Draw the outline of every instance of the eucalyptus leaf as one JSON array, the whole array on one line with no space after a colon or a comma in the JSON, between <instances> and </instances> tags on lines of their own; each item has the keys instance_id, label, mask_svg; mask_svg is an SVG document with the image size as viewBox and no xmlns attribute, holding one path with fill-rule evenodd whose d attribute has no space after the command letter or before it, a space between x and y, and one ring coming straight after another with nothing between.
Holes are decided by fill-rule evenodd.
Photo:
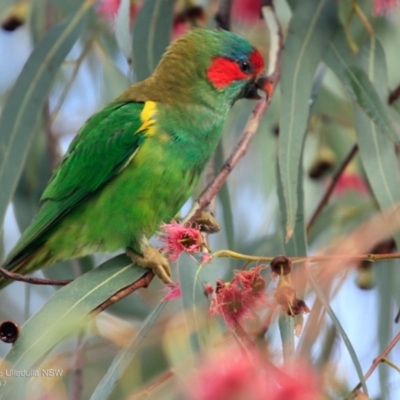
<instances>
[{"instance_id":1,"label":"eucalyptus leaf","mask_svg":"<svg viewBox=\"0 0 400 400\"><path fill-rule=\"evenodd\" d=\"M400 202L400 172L398 167L398 163L394 142L387 135L383 135L379 126L365 114L359 105L354 100L354 118L355 126L362 164L366 174L374 195L377 200L381 210L385 210L396 205ZM387 83L385 55L382 47L378 39L373 37L362 53L362 63L367 70L369 79L374 83L376 88L385 88ZM397 247L400 248L400 233L393 235L396 239ZM381 90L381 98L385 95L384 90Z\"/></svg>"},{"instance_id":2,"label":"eucalyptus leaf","mask_svg":"<svg viewBox=\"0 0 400 400\"><path fill-rule=\"evenodd\" d=\"M398 260L385 260L378 265L373 265L373 268L379 268L379 271L376 271L377 279L377 288L378 294L377 298L379 303L378 307L378 331L377 333L379 345L379 353L383 352L391 341L392 331L393 295L398 291L394 277L398 272ZM389 368L385 363L384 368L379 368L379 378L382 398L389 398L390 396L389 384L390 380L389 372Z\"/></svg>"},{"instance_id":3,"label":"eucalyptus leaf","mask_svg":"<svg viewBox=\"0 0 400 400\"><path fill-rule=\"evenodd\" d=\"M63 61L78 38L84 27L83 20L87 11L87 7L82 7L76 15L59 24L49 32L33 51L17 80L4 106L0 120L1 139L0 144L0 188L0 221L3 221L6 209L15 189L25 161L31 142L38 115L56 74Z\"/></svg>"},{"instance_id":4,"label":"eucalyptus leaf","mask_svg":"<svg viewBox=\"0 0 400 400\"><path fill-rule=\"evenodd\" d=\"M297 186L298 206L296 210L296 215L295 224L292 235L288 241L284 240L284 252L286 256L305 256L307 253L307 244L305 226L304 206L303 183L303 169L299 167L297 179ZM277 172L278 176L277 183L277 193L281 205L284 198L282 183L281 179L279 179L280 170L279 169L279 165L277 165ZM287 218L286 208L281 207L281 219L283 227L283 232L285 232L285 228L287 225Z\"/></svg>"},{"instance_id":5,"label":"eucalyptus leaf","mask_svg":"<svg viewBox=\"0 0 400 400\"><path fill-rule=\"evenodd\" d=\"M179 274L182 297L182 302L185 309L185 316L187 321L187 325L189 329L190 346L194 355L207 343L208 333L204 328L207 323L207 311L209 307L209 302L207 297L204 292L204 283L210 283L214 288L218 274L218 259L201 267L195 264L193 260L184 254L180 257L179 266Z\"/></svg>"},{"instance_id":6,"label":"eucalyptus leaf","mask_svg":"<svg viewBox=\"0 0 400 400\"><path fill-rule=\"evenodd\" d=\"M315 72L333 32L338 25L336 17L336 5L328 0L321 0L317 2L313 0L305 0L297 3L290 25L282 59L281 95L281 102L279 146L279 165L280 177L283 189L283 203L286 209L286 241L292 236L296 220L296 212L298 205L297 191L298 181L298 172L301 167L301 156L309 115L309 101Z\"/></svg>"},{"instance_id":7,"label":"eucalyptus leaf","mask_svg":"<svg viewBox=\"0 0 400 400\"><path fill-rule=\"evenodd\" d=\"M339 32L329 43L328 50L324 55L324 61L328 66L337 76L342 82L352 97L375 124L377 124L384 133L395 142L400 142L392 123L384 107L374 86L363 69L356 63L347 45L346 39L343 33Z\"/></svg>"},{"instance_id":8,"label":"eucalyptus leaf","mask_svg":"<svg viewBox=\"0 0 400 400\"><path fill-rule=\"evenodd\" d=\"M65 286L56 292L45 305L22 326L20 336L6 357L6 361L10 363L15 370L28 370L33 368L54 346L78 330L86 321L89 313L117 292L135 282L145 274L143 268L132 264L130 260L124 254L111 259ZM7 395L14 385L20 385L18 379L0 388L0 395Z\"/></svg>"},{"instance_id":9,"label":"eucalyptus leaf","mask_svg":"<svg viewBox=\"0 0 400 400\"><path fill-rule=\"evenodd\" d=\"M173 11L175 0L146 0L143 4L138 14L135 19L135 23L133 29L133 63L137 81L141 81L151 75L165 50L170 43L173 23Z\"/></svg>"},{"instance_id":10,"label":"eucalyptus leaf","mask_svg":"<svg viewBox=\"0 0 400 400\"><path fill-rule=\"evenodd\" d=\"M98 385L89 400L105 400L109 398L119 378L120 378L131 361L140 349L141 344L148 334L151 328L152 328L164 309L167 303L167 301L162 300L149 316L146 318L137 334L127 346L120 351L114 359L107 372Z\"/></svg>"},{"instance_id":11,"label":"eucalyptus leaf","mask_svg":"<svg viewBox=\"0 0 400 400\"><path fill-rule=\"evenodd\" d=\"M353 346L345 330L342 326L338 318L334 312L329 302L329 300L325 295L314 279L309 269L307 267L306 271L309 279L309 282L317 297L317 300L322 304L325 309L342 340L348 351L361 383L364 392L368 397L368 391L362 368L360 362Z\"/></svg>"},{"instance_id":12,"label":"eucalyptus leaf","mask_svg":"<svg viewBox=\"0 0 400 400\"><path fill-rule=\"evenodd\" d=\"M116 16L115 23L115 33L117 42L119 47L123 53L129 63L131 63L132 57L132 41L130 31L130 14L131 0L121 0L119 8Z\"/></svg>"},{"instance_id":13,"label":"eucalyptus leaf","mask_svg":"<svg viewBox=\"0 0 400 400\"><path fill-rule=\"evenodd\" d=\"M44 126L43 113L40 113L39 122L33 134L33 142L28 151L27 160L13 197L14 212L19 229L22 233L30 224L39 207L39 203L41 195L47 185L51 175L50 151L47 138L44 132Z\"/></svg>"},{"instance_id":14,"label":"eucalyptus leaf","mask_svg":"<svg viewBox=\"0 0 400 400\"><path fill-rule=\"evenodd\" d=\"M223 213L224 231L226 235L227 242L228 248L232 249L236 248L235 241L235 233L234 218L233 214L231 198L227 181L221 188L218 193L218 197L221 202L222 209ZM219 142L215 153L213 157L215 157L215 167L214 171L216 175L220 169L225 161L224 150L221 142Z\"/></svg>"}]
</instances>

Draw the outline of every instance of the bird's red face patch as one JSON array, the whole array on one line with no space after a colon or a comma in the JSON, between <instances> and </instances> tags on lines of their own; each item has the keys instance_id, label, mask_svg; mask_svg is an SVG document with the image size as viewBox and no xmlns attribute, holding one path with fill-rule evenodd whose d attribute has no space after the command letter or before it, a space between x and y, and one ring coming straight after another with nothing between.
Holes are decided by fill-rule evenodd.
<instances>
[{"instance_id":1,"label":"bird's red face patch","mask_svg":"<svg viewBox=\"0 0 400 400\"><path fill-rule=\"evenodd\" d=\"M256 75L260 74L264 69L264 61L261 55L258 50L254 50L250 55L250 61L254 68L255 74Z\"/></svg>"},{"instance_id":2,"label":"bird's red face patch","mask_svg":"<svg viewBox=\"0 0 400 400\"><path fill-rule=\"evenodd\" d=\"M207 72L207 76L209 80L214 86L216 88L220 90L225 88L235 81L249 79L247 78L256 76L264 70L264 62L260 53L256 49L250 54L249 61L252 71L248 73L243 72L238 62L232 60L224 57L215 57Z\"/></svg>"}]
</instances>

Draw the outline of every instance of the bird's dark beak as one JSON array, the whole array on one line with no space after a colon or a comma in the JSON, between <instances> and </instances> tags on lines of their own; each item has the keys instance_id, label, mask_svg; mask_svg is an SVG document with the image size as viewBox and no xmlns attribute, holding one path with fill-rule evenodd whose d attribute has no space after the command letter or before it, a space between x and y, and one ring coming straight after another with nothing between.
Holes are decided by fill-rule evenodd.
<instances>
[{"instance_id":1,"label":"bird's dark beak","mask_svg":"<svg viewBox=\"0 0 400 400\"><path fill-rule=\"evenodd\" d=\"M266 99L270 98L272 94L273 90L273 86L271 81L269 77L263 75L259 77L251 84L246 93L245 98L250 99L259 99L261 98L258 92L259 89L265 92L266 94Z\"/></svg>"}]
</instances>

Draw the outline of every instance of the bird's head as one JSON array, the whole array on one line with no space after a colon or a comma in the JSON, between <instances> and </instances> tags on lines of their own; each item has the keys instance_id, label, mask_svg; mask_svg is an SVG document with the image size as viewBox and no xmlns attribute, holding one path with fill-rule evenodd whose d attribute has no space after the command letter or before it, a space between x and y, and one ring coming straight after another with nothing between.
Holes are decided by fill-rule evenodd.
<instances>
[{"instance_id":1,"label":"bird's head","mask_svg":"<svg viewBox=\"0 0 400 400\"><path fill-rule=\"evenodd\" d=\"M201 96L203 100L213 98L230 106L238 99L242 98L259 99L258 89L262 89L269 96L270 88L269 82L265 75L264 62L262 57L258 50L251 45L245 38L224 30L211 30L195 29L182 36L171 45L158 66L154 75L158 82L162 85L163 93L173 93L177 96L181 97L190 90L190 97L195 98Z\"/></svg>"}]
</instances>

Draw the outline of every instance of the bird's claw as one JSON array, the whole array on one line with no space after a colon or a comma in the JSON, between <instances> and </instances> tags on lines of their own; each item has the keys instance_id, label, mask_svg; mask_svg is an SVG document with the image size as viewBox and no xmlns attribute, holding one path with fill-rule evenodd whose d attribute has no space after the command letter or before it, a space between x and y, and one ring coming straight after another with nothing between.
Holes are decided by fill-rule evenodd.
<instances>
[{"instance_id":1,"label":"bird's claw","mask_svg":"<svg viewBox=\"0 0 400 400\"><path fill-rule=\"evenodd\" d=\"M211 213L206 211L202 211L200 215L195 219L195 223L199 226L201 231L209 234L214 233L220 231L220 225Z\"/></svg>"},{"instance_id":2,"label":"bird's claw","mask_svg":"<svg viewBox=\"0 0 400 400\"><path fill-rule=\"evenodd\" d=\"M166 258L155 248L151 246L147 246L144 250L142 256L129 248L126 249L126 255L136 264L144 268L148 268L152 270L156 276L157 276L166 284L170 284L174 282L170 279L171 273L170 266Z\"/></svg>"}]
</instances>

